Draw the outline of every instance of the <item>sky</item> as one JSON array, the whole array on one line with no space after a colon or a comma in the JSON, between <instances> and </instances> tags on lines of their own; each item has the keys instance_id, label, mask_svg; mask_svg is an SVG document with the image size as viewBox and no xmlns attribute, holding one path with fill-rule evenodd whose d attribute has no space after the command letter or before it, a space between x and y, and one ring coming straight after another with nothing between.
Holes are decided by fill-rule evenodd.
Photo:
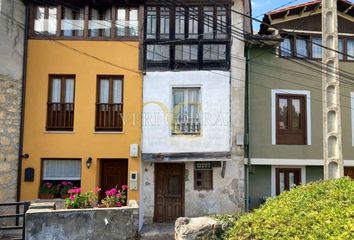
<instances>
[{"instance_id":1,"label":"sky","mask_svg":"<svg viewBox=\"0 0 354 240\"><path fill-rule=\"evenodd\" d=\"M265 13L276 9L295 5L310 1L312 0L251 0L252 8L252 16L257 19L262 20ZM260 23L255 21L253 21L253 27L254 33L257 33L259 29Z\"/></svg>"}]
</instances>

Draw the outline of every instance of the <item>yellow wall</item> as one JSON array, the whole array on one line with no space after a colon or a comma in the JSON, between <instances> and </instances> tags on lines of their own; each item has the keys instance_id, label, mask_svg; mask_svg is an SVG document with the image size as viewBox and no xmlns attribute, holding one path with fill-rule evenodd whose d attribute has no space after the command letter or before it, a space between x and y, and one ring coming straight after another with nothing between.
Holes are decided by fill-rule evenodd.
<instances>
[{"instance_id":1,"label":"yellow wall","mask_svg":"<svg viewBox=\"0 0 354 240\"><path fill-rule=\"evenodd\" d=\"M100 41L60 41L64 44L76 50L66 47L57 42L45 40L29 40L28 57L24 136L24 147L23 152L29 154L29 159L23 159L23 170L28 167L35 167L35 182L24 182L24 172L22 175L21 200L29 200L38 198L41 170L41 158L82 158L81 186L83 191L93 190L99 183L99 158L128 158L128 172L133 171L140 171L140 158L130 158L130 144L139 144L140 149L141 127L142 90L142 76L138 69L139 50L137 42ZM99 75L124 75L124 81L123 98L125 123L123 133L95 133L95 112L97 77ZM48 74L75 74L75 106L74 131L62 133L46 132L46 115L48 95ZM140 191L128 191L128 198L138 200ZM86 168L86 161L90 156L94 161L90 169ZM106 62L100 61L85 54L92 55ZM118 65L135 71L117 67ZM135 122L132 114L136 114ZM140 173L138 178L140 182Z\"/></svg>"}]
</instances>

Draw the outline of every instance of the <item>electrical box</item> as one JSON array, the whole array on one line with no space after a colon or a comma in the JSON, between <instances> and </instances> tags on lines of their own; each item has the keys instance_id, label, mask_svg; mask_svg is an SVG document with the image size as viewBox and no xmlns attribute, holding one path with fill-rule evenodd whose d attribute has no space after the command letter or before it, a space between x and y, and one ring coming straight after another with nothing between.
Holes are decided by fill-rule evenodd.
<instances>
[{"instance_id":1,"label":"electrical box","mask_svg":"<svg viewBox=\"0 0 354 240\"><path fill-rule=\"evenodd\" d=\"M130 181L129 186L130 190L137 190L138 188L138 173L136 171L132 171L131 173L130 171Z\"/></svg>"},{"instance_id":2,"label":"electrical box","mask_svg":"<svg viewBox=\"0 0 354 240\"><path fill-rule=\"evenodd\" d=\"M138 157L139 155L138 148L138 144L131 144L130 147L130 156L133 157Z\"/></svg>"},{"instance_id":3,"label":"electrical box","mask_svg":"<svg viewBox=\"0 0 354 240\"><path fill-rule=\"evenodd\" d=\"M236 138L236 145L239 146L243 146L244 144L244 134L242 133L237 133Z\"/></svg>"}]
</instances>

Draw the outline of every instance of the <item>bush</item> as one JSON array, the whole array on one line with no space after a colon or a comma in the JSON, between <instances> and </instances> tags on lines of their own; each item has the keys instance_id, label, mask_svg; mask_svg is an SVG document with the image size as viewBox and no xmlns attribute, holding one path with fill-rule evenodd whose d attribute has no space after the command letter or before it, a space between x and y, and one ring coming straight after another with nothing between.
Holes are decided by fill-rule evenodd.
<instances>
[{"instance_id":1,"label":"bush","mask_svg":"<svg viewBox=\"0 0 354 240\"><path fill-rule=\"evenodd\" d=\"M225 239L230 234L230 230L235 226L237 219L238 221L243 214L244 213L236 213L227 215L226 214L222 215L223 214L211 216L213 218L218 221L221 225L221 231L217 233L216 234L219 240L220 239Z\"/></svg>"},{"instance_id":2,"label":"bush","mask_svg":"<svg viewBox=\"0 0 354 240\"><path fill-rule=\"evenodd\" d=\"M229 239L327 239L354 239L354 182L347 178L343 178L338 180L330 180L321 182L317 182L298 187L290 191L284 193L277 197L269 199L261 208L256 210L252 213L242 216L230 232Z\"/></svg>"}]
</instances>

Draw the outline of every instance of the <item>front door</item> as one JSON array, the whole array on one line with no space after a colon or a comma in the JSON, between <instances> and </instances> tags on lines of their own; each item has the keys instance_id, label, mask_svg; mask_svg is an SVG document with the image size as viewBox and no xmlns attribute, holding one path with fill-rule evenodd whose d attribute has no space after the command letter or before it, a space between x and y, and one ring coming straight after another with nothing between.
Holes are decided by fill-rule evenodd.
<instances>
[{"instance_id":1,"label":"front door","mask_svg":"<svg viewBox=\"0 0 354 240\"><path fill-rule=\"evenodd\" d=\"M178 164L157 163L155 166L155 205L154 222L173 222L179 217L184 216L184 164Z\"/></svg>"},{"instance_id":2,"label":"front door","mask_svg":"<svg viewBox=\"0 0 354 240\"><path fill-rule=\"evenodd\" d=\"M128 160L126 159L101 159L101 184L100 186L102 190L100 196L101 198L105 197L105 191L109 190L115 187L119 188L120 189L122 185L127 185L128 179L127 177L128 173Z\"/></svg>"}]
</instances>

